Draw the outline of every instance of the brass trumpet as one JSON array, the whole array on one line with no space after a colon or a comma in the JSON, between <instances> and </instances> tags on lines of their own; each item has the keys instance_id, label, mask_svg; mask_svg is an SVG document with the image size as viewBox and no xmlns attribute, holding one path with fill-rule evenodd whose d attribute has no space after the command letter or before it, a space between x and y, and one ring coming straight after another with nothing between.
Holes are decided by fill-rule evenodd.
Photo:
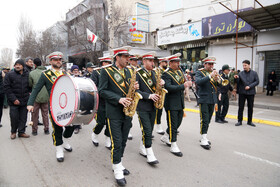
<instances>
[{"instance_id":1,"label":"brass trumpet","mask_svg":"<svg viewBox=\"0 0 280 187\"><path fill-rule=\"evenodd\" d=\"M217 74L214 76L218 77L218 83L222 84L222 86L227 86L229 84L229 80L225 79L224 80L220 74Z\"/></svg>"}]
</instances>

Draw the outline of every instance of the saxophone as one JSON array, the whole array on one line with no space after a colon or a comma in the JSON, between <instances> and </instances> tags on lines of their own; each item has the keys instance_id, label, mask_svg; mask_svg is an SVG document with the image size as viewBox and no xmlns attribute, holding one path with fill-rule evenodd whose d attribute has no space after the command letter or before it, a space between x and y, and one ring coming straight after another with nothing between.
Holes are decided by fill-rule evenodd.
<instances>
[{"instance_id":1,"label":"saxophone","mask_svg":"<svg viewBox=\"0 0 280 187\"><path fill-rule=\"evenodd\" d=\"M134 85L136 81L136 75L137 71L135 67L134 69L130 80L130 83L128 93L126 96L126 98L131 98L132 100L130 105L126 107L124 107L123 112L124 112L126 116L133 117L136 111L136 110L139 100L143 98L141 94L135 91Z\"/></svg>"},{"instance_id":2,"label":"saxophone","mask_svg":"<svg viewBox=\"0 0 280 187\"><path fill-rule=\"evenodd\" d=\"M156 89L155 94L158 94L160 96L159 100L157 100L154 104L154 106L158 109L162 109L164 105L165 97L166 93L168 93L168 91L166 89L162 88L161 84L160 86L161 76L161 72L160 68L156 68L155 70L156 74Z\"/></svg>"}]
</instances>

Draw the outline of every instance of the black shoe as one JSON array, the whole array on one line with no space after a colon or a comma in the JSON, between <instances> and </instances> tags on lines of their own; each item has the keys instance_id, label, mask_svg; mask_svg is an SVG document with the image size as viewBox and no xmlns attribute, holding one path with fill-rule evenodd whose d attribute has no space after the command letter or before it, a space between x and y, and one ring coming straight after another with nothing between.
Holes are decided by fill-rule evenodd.
<instances>
[{"instance_id":1,"label":"black shoe","mask_svg":"<svg viewBox=\"0 0 280 187\"><path fill-rule=\"evenodd\" d=\"M34 136L38 135L37 134L37 131L33 131L32 134Z\"/></svg>"},{"instance_id":2,"label":"black shoe","mask_svg":"<svg viewBox=\"0 0 280 187\"><path fill-rule=\"evenodd\" d=\"M181 132L177 130L177 135Z\"/></svg>"},{"instance_id":3,"label":"black shoe","mask_svg":"<svg viewBox=\"0 0 280 187\"><path fill-rule=\"evenodd\" d=\"M71 151L73 150L71 146L68 150L68 148L63 148L68 152L73 152Z\"/></svg>"},{"instance_id":4,"label":"black shoe","mask_svg":"<svg viewBox=\"0 0 280 187\"><path fill-rule=\"evenodd\" d=\"M250 122L246 124L254 127L256 127L256 126L254 123Z\"/></svg>"},{"instance_id":5,"label":"black shoe","mask_svg":"<svg viewBox=\"0 0 280 187\"><path fill-rule=\"evenodd\" d=\"M38 126L43 126L43 123L38 122Z\"/></svg>"},{"instance_id":6,"label":"black shoe","mask_svg":"<svg viewBox=\"0 0 280 187\"><path fill-rule=\"evenodd\" d=\"M219 120L214 121L217 123L219 123L223 124L223 121L219 119Z\"/></svg>"},{"instance_id":7,"label":"black shoe","mask_svg":"<svg viewBox=\"0 0 280 187\"><path fill-rule=\"evenodd\" d=\"M62 158L57 158L58 163L59 162L63 162L64 160L63 156Z\"/></svg>"},{"instance_id":8,"label":"black shoe","mask_svg":"<svg viewBox=\"0 0 280 187\"><path fill-rule=\"evenodd\" d=\"M0 124L0 127L2 127L2 124Z\"/></svg>"},{"instance_id":9,"label":"black shoe","mask_svg":"<svg viewBox=\"0 0 280 187\"><path fill-rule=\"evenodd\" d=\"M179 157L181 157L183 156L182 152L170 152Z\"/></svg>"},{"instance_id":10,"label":"black shoe","mask_svg":"<svg viewBox=\"0 0 280 187\"><path fill-rule=\"evenodd\" d=\"M124 176L125 175L129 175L130 174L129 170L125 169L123 171Z\"/></svg>"},{"instance_id":11,"label":"black shoe","mask_svg":"<svg viewBox=\"0 0 280 187\"><path fill-rule=\"evenodd\" d=\"M116 179L117 184L120 186L125 186L126 185L126 181L125 178L121 178L123 179Z\"/></svg>"},{"instance_id":12,"label":"black shoe","mask_svg":"<svg viewBox=\"0 0 280 187\"><path fill-rule=\"evenodd\" d=\"M133 137L129 137L126 139L131 140L133 139Z\"/></svg>"},{"instance_id":13,"label":"black shoe","mask_svg":"<svg viewBox=\"0 0 280 187\"><path fill-rule=\"evenodd\" d=\"M112 148L112 146L109 147L105 146L107 149L111 150Z\"/></svg>"},{"instance_id":14,"label":"black shoe","mask_svg":"<svg viewBox=\"0 0 280 187\"><path fill-rule=\"evenodd\" d=\"M166 133L163 131L161 132L157 132L158 134L163 135Z\"/></svg>"},{"instance_id":15,"label":"black shoe","mask_svg":"<svg viewBox=\"0 0 280 187\"><path fill-rule=\"evenodd\" d=\"M208 144L211 145L211 143L212 142L208 141ZM201 142L201 140L198 141Z\"/></svg>"},{"instance_id":16,"label":"black shoe","mask_svg":"<svg viewBox=\"0 0 280 187\"><path fill-rule=\"evenodd\" d=\"M159 162L160 161L156 160L152 162L148 162L148 164L152 166L153 165L159 164Z\"/></svg>"},{"instance_id":17,"label":"black shoe","mask_svg":"<svg viewBox=\"0 0 280 187\"><path fill-rule=\"evenodd\" d=\"M228 121L223 119L224 120L220 120L224 123L228 123Z\"/></svg>"},{"instance_id":18,"label":"black shoe","mask_svg":"<svg viewBox=\"0 0 280 187\"><path fill-rule=\"evenodd\" d=\"M92 142L94 145L94 146L98 147L99 145L99 143L97 142L92 141Z\"/></svg>"},{"instance_id":19,"label":"black shoe","mask_svg":"<svg viewBox=\"0 0 280 187\"><path fill-rule=\"evenodd\" d=\"M201 147L207 150L210 150L211 148L211 146L209 145L201 145Z\"/></svg>"},{"instance_id":20,"label":"black shoe","mask_svg":"<svg viewBox=\"0 0 280 187\"><path fill-rule=\"evenodd\" d=\"M74 128L74 133L77 134L78 134L80 130L81 129L77 128L75 130Z\"/></svg>"},{"instance_id":21,"label":"black shoe","mask_svg":"<svg viewBox=\"0 0 280 187\"><path fill-rule=\"evenodd\" d=\"M151 139L154 139L154 135L152 135Z\"/></svg>"},{"instance_id":22,"label":"black shoe","mask_svg":"<svg viewBox=\"0 0 280 187\"><path fill-rule=\"evenodd\" d=\"M46 135L50 134L49 130L44 130L44 132Z\"/></svg>"},{"instance_id":23,"label":"black shoe","mask_svg":"<svg viewBox=\"0 0 280 187\"><path fill-rule=\"evenodd\" d=\"M242 122L239 122L234 125L236 126L241 126L242 124Z\"/></svg>"}]
</instances>

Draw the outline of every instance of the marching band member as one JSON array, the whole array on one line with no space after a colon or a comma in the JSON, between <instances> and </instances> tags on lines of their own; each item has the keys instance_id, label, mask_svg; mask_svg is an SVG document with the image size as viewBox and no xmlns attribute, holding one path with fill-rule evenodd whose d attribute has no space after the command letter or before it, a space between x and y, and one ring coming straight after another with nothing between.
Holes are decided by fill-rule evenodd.
<instances>
[{"instance_id":1,"label":"marching band member","mask_svg":"<svg viewBox=\"0 0 280 187\"><path fill-rule=\"evenodd\" d=\"M156 127L156 132L161 135L164 135L164 131L161 125L161 121L162 111L164 109L157 109L156 112L156 117L155 121ZM163 72L167 69L167 65L168 61L166 58L159 58L159 67L161 71L161 74L163 74Z\"/></svg>"},{"instance_id":2,"label":"marching band member","mask_svg":"<svg viewBox=\"0 0 280 187\"><path fill-rule=\"evenodd\" d=\"M139 84L139 90L136 90L144 97L139 102L137 107L137 111L140 125L142 132L142 139L140 147L140 154L147 157L147 162L152 165L159 163L154 155L152 147L152 133L154 125L156 114L156 109L154 103L161 97L157 94L155 94L156 85L156 81L155 72L153 71L155 52L149 52L141 55L143 61L144 67L137 71L136 79ZM161 78L160 82L161 86L165 85L164 82Z\"/></svg>"},{"instance_id":3,"label":"marching band member","mask_svg":"<svg viewBox=\"0 0 280 187\"><path fill-rule=\"evenodd\" d=\"M105 99L106 107L106 116L108 123L109 130L111 138L112 147L111 152L111 160L115 178L118 185L123 186L126 184L126 179L125 181L124 175L128 175L130 172L124 167L122 163L122 159L126 145L128 135L129 131L132 126L132 118L125 115L123 109L131 104L132 99L125 96L128 92L129 85L129 81L131 77L130 71L126 68L128 61L129 55L128 51L132 47L126 46L114 50L114 56L115 64L109 67L104 68L101 70L99 86L100 92L100 96ZM139 85L136 81L133 88L138 89Z\"/></svg>"},{"instance_id":4,"label":"marching band member","mask_svg":"<svg viewBox=\"0 0 280 187\"><path fill-rule=\"evenodd\" d=\"M215 63L216 59L215 57L208 57L202 60L204 63L204 68L199 69L196 73L195 78L196 83L198 86L198 94L200 98L198 100L200 111L200 134L202 135L202 139L200 141L200 145L205 149L209 150L211 147L211 142L206 138L209 126L214 109L215 105L217 102L217 97L218 73L216 70L212 70Z\"/></svg>"},{"instance_id":5,"label":"marching band member","mask_svg":"<svg viewBox=\"0 0 280 187\"><path fill-rule=\"evenodd\" d=\"M177 133L178 129L181 124L184 112L184 91L187 85L187 82L184 82L184 76L179 67L181 53L176 54L166 58L169 60L169 68L163 73L162 78L165 82L165 88L169 91L166 95L164 107L166 111L168 128L166 129L167 135L161 136L161 141L167 144L167 145L171 145L170 152L177 156L182 157L183 155L177 145Z\"/></svg>"},{"instance_id":6,"label":"marching band member","mask_svg":"<svg viewBox=\"0 0 280 187\"><path fill-rule=\"evenodd\" d=\"M90 78L92 74L93 70L94 66L95 67L92 62L88 62L86 65L86 70L84 74L84 77Z\"/></svg>"},{"instance_id":7,"label":"marching band member","mask_svg":"<svg viewBox=\"0 0 280 187\"><path fill-rule=\"evenodd\" d=\"M97 146L99 145L98 136L102 130L104 126L105 124L106 126L104 133L106 138L105 139L105 147L109 149L111 149L111 142L110 135L108 127L108 124L106 120L105 100L101 97L99 97L99 104L96 119L96 125L93 129L92 136L92 141L95 146ZM95 84L98 88L99 90L99 84L100 72L103 66L104 67L105 67L111 64L112 58L112 56L108 56L104 57L101 57L99 58L101 67L99 68L95 68L92 73L91 78L94 82Z\"/></svg>"},{"instance_id":8,"label":"marching band member","mask_svg":"<svg viewBox=\"0 0 280 187\"><path fill-rule=\"evenodd\" d=\"M33 112L33 107L35 99L38 94L44 86L46 87L49 94L50 95L51 90L54 83L57 78L62 75L67 73L61 71L63 55L61 52L54 52L49 55L46 57L50 60L51 68L51 69L45 71L41 74L40 78L37 83L30 96L27 104L27 108L29 112ZM72 135L74 130L74 126L66 126L64 132L63 131L63 127L57 125L54 121L51 115L49 115L53 128L52 136L53 140L53 143L56 147L56 157L58 162L62 162L64 161L64 157L63 148L68 152L72 152L72 148L69 143L69 139ZM51 110L49 113L51 114ZM64 137L64 141L63 139L62 137Z\"/></svg>"}]
</instances>

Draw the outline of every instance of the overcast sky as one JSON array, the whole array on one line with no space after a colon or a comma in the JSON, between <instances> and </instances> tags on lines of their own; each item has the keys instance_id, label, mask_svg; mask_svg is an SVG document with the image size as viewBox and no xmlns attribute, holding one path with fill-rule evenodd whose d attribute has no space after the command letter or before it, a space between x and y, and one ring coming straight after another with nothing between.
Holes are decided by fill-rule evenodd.
<instances>
[{"instance_id":1,"label":"overcast sky","mask_svg":"<svg viewBox=\"0 0 280 187\"><path fill-rule=\"evenodd\" d=\"M12 48L14 53L17 47L17 29L21 15L25 16L27 18L32 22L33 28L37 31L41 31L51 26L58 21L65 19L65 15L68 10L72 8L83 0L0 0L0 49L7 47L8 48ZM16 58L14 54L14 59Z\"/></svg>"}]
</instances>

